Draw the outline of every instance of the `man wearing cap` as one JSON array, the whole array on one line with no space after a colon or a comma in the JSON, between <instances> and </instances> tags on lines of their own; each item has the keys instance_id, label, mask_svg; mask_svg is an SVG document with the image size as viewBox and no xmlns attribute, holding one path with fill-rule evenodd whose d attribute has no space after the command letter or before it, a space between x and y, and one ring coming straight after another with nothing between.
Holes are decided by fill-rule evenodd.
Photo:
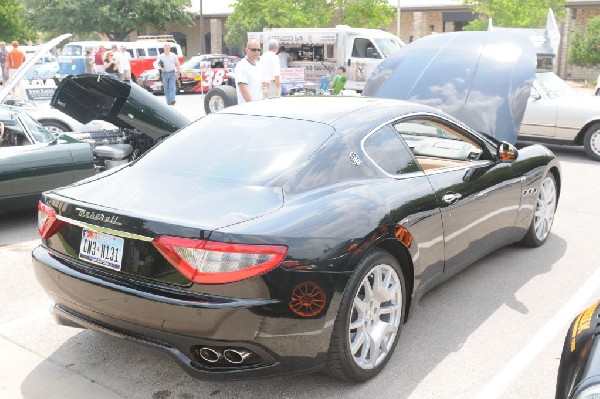
<instances>
[{"instance_id":1,"label":"man wearing cap","mask_svg":"<svg viewBox=\"0 0 600 399\"><path fill-rule=\"evenodd\" d=\"M280 60L276 53L278 52L279 46L277 40L271 39L268 44L268 51L264 53L261 59L263 74L263 82L264 98L270 98L279 97L281 94L280 71Z\"/></svg>"},{"instance_id":2,"label":"man wearing cap","mask_svg":"<svg viewBox=\"0 0 600 399\"><path fill-rule=\"evenodd\" d=\"M0 72L4 82L8 81L8 70L6 64L6 58L7 54L6 47L6 43L2 41L0 41Z\"/></svg>"},{"instance_id":3,"label":"man wearing cap","mask_svg":"<svg viewBox=\"0 0 600 399\"><path fill-rule=\"evenodd\" d=\"M12 42L13 49L7 54L6 58L6 62L8 69L9 79L12 78L20 67L25 61L25 56L24 52L17 48L19 44L16 40ZM17 91L15 86L15 88L13 88L13 92ZM19 83L16 85L19 86Z\"/></svg>"}]
</instances>

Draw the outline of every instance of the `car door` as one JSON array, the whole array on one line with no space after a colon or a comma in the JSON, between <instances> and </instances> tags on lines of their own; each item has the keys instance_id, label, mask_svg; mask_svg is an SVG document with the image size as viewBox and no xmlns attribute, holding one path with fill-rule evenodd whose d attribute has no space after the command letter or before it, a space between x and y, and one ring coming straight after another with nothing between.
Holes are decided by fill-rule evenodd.
<instances>
[{"instance_id":1,"label":"car door","mask_svg":"<svg viewBox=\"0 0 600 399\"><path fill-rule=\"evenodd\" d=\"M356 36L349 36L346 45L347 71L348 80L344 88L362 91L364 88L366 80L381 61L382 57L374 43L369 38Z\"/></svg>"},{"instance_id":2,"label":"car door","mask_svg":"<svg viewBox=\"0 0 600 399\"><path fill-rule=\"evenodd\" d=\"M483 142L449 121L430 118L414 118L398 122L394 126L412 150L417 162L431 182L442 217L444 241L445 264L444 271L452 273L460 270L493 250L506 244L511 237L511 233L516 221L519 207L521 182L515 176L509 163L500 163L496 162Z\"/></svg>"},{"instance_id":3,"label":"car door","mask_svg":"<svg viewBox=\"0 0 600 399\"><path fill-rule=\"evenodd\" d=\"M554 137L556 134L556 130L558 110L555 100L549 97L542 87L535 81L530 94L520 130L520 135L535 136Z\"/></svg>"}]
</instances>

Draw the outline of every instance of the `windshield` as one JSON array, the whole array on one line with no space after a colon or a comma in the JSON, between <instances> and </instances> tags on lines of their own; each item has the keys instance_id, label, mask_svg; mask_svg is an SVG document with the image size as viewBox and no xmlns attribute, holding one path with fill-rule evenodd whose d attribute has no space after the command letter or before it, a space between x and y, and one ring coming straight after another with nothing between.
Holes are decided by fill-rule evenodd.
<instances>
[{"instance_id":1,"label":"windshield","mask_svg":"<svg viewBox=\"0 0 600 399\"><path fill-rule=\"evenodd\" d=\"M41 124L26 113L21 113L20 118L23 123L29 131L37 143L46 143L50 142L54 140L54 136L43 126Z\"/></svg>"},{"instance_id":2,"label":"windshield","mask_svg":"<svg viewBox=\"0 0 600 399\"><path fill-rule=\"evenodd\" d=\"M66 56L81 56L82 54L82 46L80 45L65 45L62 50L61 55Z\"/></svg>"},{"instance_id":3,"label":"windshield","mask_svg":"<svg viewBox=\"0 0 600 399\"><path fill-rule=\"evenodd\" d=\"M208 115L171 136L139 160L136 166L147 167L176 174L207 177L227 181L233 181L248 185L266 186L271 185L278 186L284 184L279 178L289 175L299 169L310 157L333 133L334 129L328 125L307 121L270 117L223 114Z\"/></svg>"},{"instance_id":4,"label":"windshield","mask_svg":"<svg viewBox=\"0 0 600 399\"><path fill-rule=\"evenodd\" d=\"M381 38L377 39L374 39L374 41L382 53L383 57L388 57L399 50L403 47L403 43L397 38Z\"/></svg>"},{"instance_id":5,"label":"windshield","mask_svg":"<svg viewBox=\"0 0 600 399\"><path fill-rule=\"evenodd\" d=\"M567 96L576 95L575 90L568 85L565 81L552 72L545 73L536 73L536 79L541 88L546 94L550 99L557 98Z\"/></svg>"}]
</instances>

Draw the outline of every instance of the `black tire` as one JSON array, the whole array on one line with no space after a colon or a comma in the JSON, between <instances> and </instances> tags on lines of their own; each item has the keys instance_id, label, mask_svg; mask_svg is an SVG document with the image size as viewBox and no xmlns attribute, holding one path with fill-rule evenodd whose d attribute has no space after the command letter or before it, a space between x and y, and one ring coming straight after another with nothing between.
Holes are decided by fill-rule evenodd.
<instances>
[{"instance_id":1,"label":"black tire","mask_svg":"<svg viewBox=\"0 0 600 399\"><path fill-rule=\"evenodd\" d=\"M62 122L54 120L41 120L40 123L50 131L54 133L60 133L71 132L72 130L69 126Z\"/></svg>"},{"instance_id":2,"label":"black tire","mask_svg":"<svg viewBox=\"0 0 600 399\"><path fill-rule=\"evenodd\" d=\"M600 123L595 123L589 127L584 137L584 148L587 156L591 159L596 161L600 161Z\"/></svg>"},{"instance_id":3,"label":"black tire","mask_svg":"<svg viewBox=\"0 0 600 399\"><path fill-rule=\"evenodd\" d=\"M372 378L380 372L389 360L396 346L405 316L407 300L405 279L401 268L396 259L389 252L379 249L373 249L360 262L347 284L342 297L333 330L326 362L325 372L330 375L340 380L356 382L363 382ZM385 277L390 276L388 287L383 291L391 296L391 300L379 301L382 291L371 297L365 288L375 281L375 275L379 275L385 281ZM372 359L373 353L371 347L371 330L376 331L382 327L389 329L379 343L376 353L380 355ZM360 316L360 307L356 303L367 302L363 312ZM353 339L355 343L354 354L351 343ZM389 312L381 311L387 308ZM384 277L381 272L385 273ZM380 351L383 346L384 350Z\"/></svg>"},{"instance_id":4,"label":"black tire","mask_svg":"<svg viewBox=\"0 0 600 399\"><path fill-rule=\"evenodd\" d=\"M537 194L536 207L528 230L521 242L523 245L531 247L539 247L545 243L550 233L558 200L558 192L555 178L553 174L549 172L544 178Z\"/></svg>"},{"instance_id":5,"label":"black tire","mask_svg":"<svg viewBox=\"0 0 600 399\"><path fill-rule=\"evenodd\" d=\"M219 85L221 86L216 86L210 89L204 98L204 108L207 115L213 112L217 112L224 108L232 106L237 104L237 96L236 89L230 86L226 85Z\"/></svg>"}]
</instances>

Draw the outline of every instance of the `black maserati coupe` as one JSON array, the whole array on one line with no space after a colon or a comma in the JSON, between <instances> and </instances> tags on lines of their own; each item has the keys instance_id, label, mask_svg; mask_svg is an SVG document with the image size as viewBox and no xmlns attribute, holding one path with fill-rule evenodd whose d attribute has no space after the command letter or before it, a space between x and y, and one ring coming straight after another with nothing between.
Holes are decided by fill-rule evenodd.
<instances>
[{"instance_id":1,"label":"black maserati coupe","mask_svg":"<svg viewBox=\"0 0 600 399\"><path fill-rule=\"evenodd\" d=\"M437 108L402 100L362 97L313 96L272 99L235 106L201 118L167 138L133 162L61 189L45 192L39 204L39 225L42 244L32 252L36 276L53 301L53 314L60 324L94 329L166 350L189 374L206 379L238 379L322 369L341 380L364 381L376 375L390 359L411 307L424 292L497 248L517 242L530 246L541 246L550 234L561 186L560 166L552 152L539 144L520 149L492 137ZM526 104L536 60L525 51L511 51L495 68L509 71L486 81L499 90L494 96L461 79L471 101L493 119L484 125L511 130L523 112L513 106ZM478 37L491 44L490 32L469 32L471 44ZM503 75L512 80L510 86L497 84ZM127 108L140 102L129 99ZM480 56L477 66L486 70ZM524 67L532 73L515 73ZM519 39L508 43L519 48ZM378 91L387 83L378 80ZM511 112L493 111L495 106Z\"/></svg>"}]
</instances>

